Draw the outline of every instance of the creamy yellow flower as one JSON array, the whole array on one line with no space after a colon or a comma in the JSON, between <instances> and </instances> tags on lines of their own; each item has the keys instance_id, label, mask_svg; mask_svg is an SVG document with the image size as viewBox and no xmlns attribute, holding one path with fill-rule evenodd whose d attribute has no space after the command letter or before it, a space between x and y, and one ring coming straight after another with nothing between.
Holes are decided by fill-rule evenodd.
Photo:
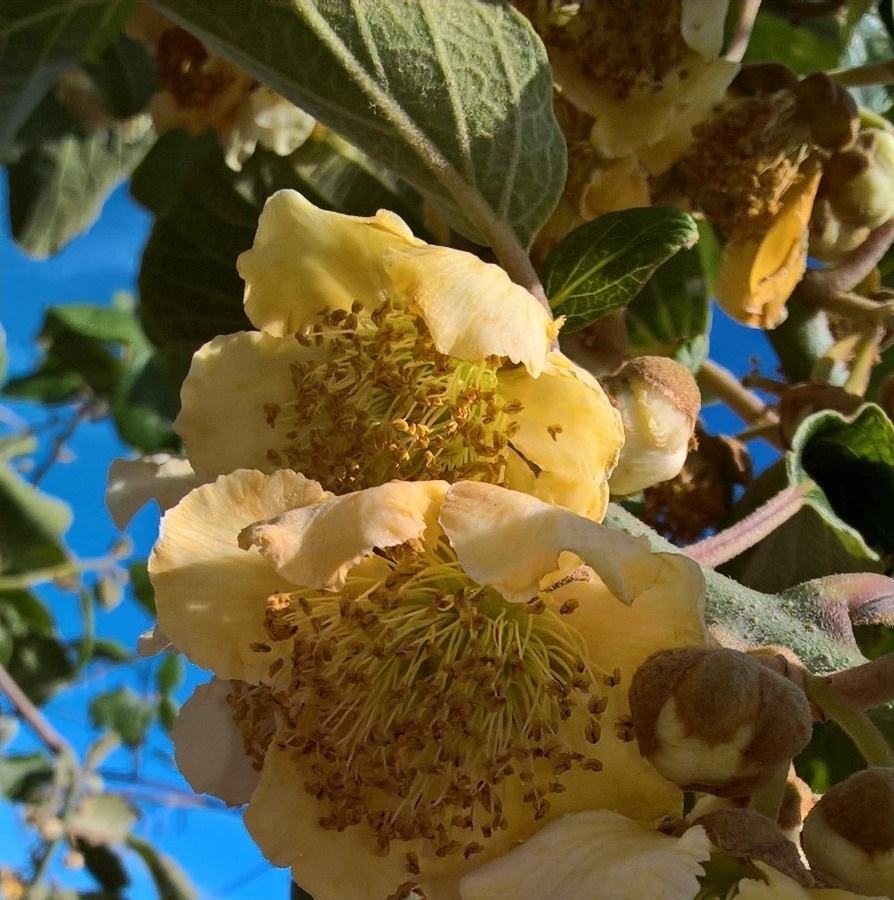
<instances>
[{"instance_id":1,"label":"creamy yellow flower","mask_svg":"<svg viewBox=\"0 0 894 900\"><path fill-rule=\"evenodd\" d=\"M439 900L459 898L459 878L564 814L604 807L647 822L680 812L681 793L656 773L630 742L626 685L636 667L659 647L704 643L703 582L699 567L679 554L652 554L645 541L601 526L554 504L483 482L393 482L336 498L290 469L267 474L242 469L196 489L165 516L150 566L161 628L188 657L230 683L205 689L186 705L175 733L178 764L192 784L235 803L248 802L245 823L272 863L293 867L293 877L319 900L366 900L390 895L409 882Z\"/></svg>"},{"instance_id":2,"label":"creamy yellow flower","mask_svg":"<svg viewBox=\"0 0 894 900\"><path fill-rule=\"evenodd\" d=\"M182 390L183 409L176 423L195 471L205 479L243 467L267 471L286 467L304 472L338 494L399 478L481 479L526 491L598 519L603 515L608 497L607 480L624 439L620 418L595 380L550 347L559 327L528 292L511 282L503 270L462 251L426 245L395 215L382 211L368 219L321 211L294 191L281 191L267 201L253 248L240 256L237 266L246 283L245 310L257 331L219 337L198 351Z\"/></svg>"},{"instance_id":3,"label":"creamy yellow flower","mask_svg":"<svg viewBox=\"0 0 894 900\"><path fill-rule=\"evenodd\" d=\"M462 880L460 888L462 900L491 900L496 897L517 900L568 900L573 897L591 900L642 900L656 898L663 900L693 900L699 889L698 877L705 873L702 865L711 855L711 843L701 827L690 828L679 838L668 836L613 811L593 810L567 815L555 821L506 855L488 863Z\"/></svg>"},{"instance_id":4,"label":"creamy yellow flower","mask_svg":"<svg viewBox=\"0 0 894 900\"><path fill-rule=\"evenodd\" d=\"M767 864L755 861L754 865L760 870L766 880L744 879L739 882L736 897L742 900L886 900L879 896L872 897L837 888L803 887L796 881Z\"/></svg>"}]
</instances>

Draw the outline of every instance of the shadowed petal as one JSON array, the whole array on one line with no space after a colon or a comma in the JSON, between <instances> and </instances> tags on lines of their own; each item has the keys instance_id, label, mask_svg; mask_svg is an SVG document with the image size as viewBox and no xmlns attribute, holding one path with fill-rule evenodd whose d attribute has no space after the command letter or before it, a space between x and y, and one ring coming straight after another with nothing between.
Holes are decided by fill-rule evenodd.
<instances>
[{"instance_id":1,"label":"shadowed petal","mask_svg":"<svg viewBox=\"0 0 894 900\"><path fill-rule=\"evenodd\" d=\"M278 573L295 585L332 590L341 589L349 570L375 549L392 547L411 541L419 541L435 527L438 510L448 487L446 481L426 482L394 482L334 498L318 505L294 509L270 520L256 522L240 533L239 542L245 548L255 546L275 567Z\"/></svg>"},{"instance_id":2,"label":"shadowed petal","mask_svg":"<svg viewBox=\"0 0 894 900\"><path fill-rule=\"evenodd\" d=\"M330 497L317 483L287 469L268 476L256 471L240 470L194 490L163 517L160 536L149 560L149 571L155 590L159 628L197 665L213 670L218 676L256 683L267 671L277 652L257 653L250 645L268 640L264 625L266 599L273 593L291 589L291 585L276 573L268 561L257 555L245 553L238 545L238 534L249 524L307 504L319 503Z\"/></svg>"},{"instance_id":3,"label":"shadowed petal","mask_svg":"<svg viewBox=\"0 0 894 900\"><path fill-rule=\"evenodd\" d=\"M150 500L156 500L163 512L181 500L188 492L202 483L187 459L164 454L157 454L133 460L114 459L109 469L105 499L106 506L115 525L122 530L128 525L136 513Z\"/></svg>"}]
</instances>

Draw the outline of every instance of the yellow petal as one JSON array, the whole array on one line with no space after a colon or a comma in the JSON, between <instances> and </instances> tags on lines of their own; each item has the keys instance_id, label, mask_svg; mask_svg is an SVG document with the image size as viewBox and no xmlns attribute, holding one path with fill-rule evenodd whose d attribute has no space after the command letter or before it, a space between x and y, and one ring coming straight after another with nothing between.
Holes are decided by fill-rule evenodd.
<instances>
[{"instance_id":1,"label":"yellow petal","mask_svg":"<svg viewBox=\"0 0 894 900\"><path fill-rule=\"evenodd\" d=\"M268 476L256 471L240 470L194 490L163 517L160 535L149 560L149 571L155 591L159 627L184 654L201 667L211 669L221 678L238 679L253 683L265 676L276 653L259 653L251 650L251 644L268 640L264 625L265 600L272 594L292 588L263 557L240 550L237 535L249 524L307 504L319 503L331 496L304 476L286 469Z\"/></svg>"},{"instance_id":2,"label":"yellow petal","mask_svg":"<svg viewBox=\"0 0 894 900\"><path fill-rule=\"evenodd\" d=\"M765 236L747 241L732 241L726 245L716 284L717 299L723 309L736 320L750 326L768 329L780 324L786 317L786 302L803 275L806 267L808 235L807 228L821 173L816 165L805 164L805 173L800 175L785 196L782 207Z\"/></svg>"},{"instance_id":3,"label":"yellow petal","mask_svg":"<svg viewBox=\"0 0 894 900\"><path fill-rule=\"evenodd\" d=\"M521 402L523 410L515 419L519 429L511 439L511 445L537 472L532 493L545 500L557 503L598 520L604 515L608 492L605 486L618 460L625 437L621 418L595 379L558 352L552 352L542 374L536 380L520 369L500 371L499 392L508 401ZM512 480L511 473L506 485L511 488L529 490L527 485ZM543 492L537 485L542 480Z\"/></svg>"},{"instance_id":4,"label":"yellow petal","mask_svg":"<svg viewBox=\"0 0 894 900\"><path fill-rule=\"evenodd\" d=\"M729 4L728 0L681 0L681 34L687 46L702 56L711 59L719 56L723 47L725 23Z\"/></svg>"},{"instance_id":5,"label":"yellow petal","mask_svg":"<svg viewBox=\"0 0 894 900\"><path fill-rule=\"evenodd\" d=\"M253 247L239 256L236 266L245 283L245 310L254 327L279 337L300 330L320 312L335 309L349 310L355 300L370 308L378 307L382 293L390 286L381 259L388 249L424 246L397 215L381 210L374 217L354 217L319 209L295 191L281 190L269 198L261 215Z\"/></svg>"},{"instance_id":6,"label":"yellow petal","mask_svg":"<svg viewBox=\"0 0 894 900\"><path fill-rule=\"evenodd\" d=\"M290 362L324 357L322 348L307 348L290 338L277 338L259 332L243 332L216 338L197 351L181 390L181 409L174 426L183 439L190 461L198 474L206 480L244 467L269 472L274 467L267 458L268 450L278 450L289 442L284 435L290 429L287 418L270 416L274 411L295 400L295 392L290 380Z\"/></svg>"},{"instance_id":7,"label":"yellow petal","mask_svg":"<svg viewBox=\"0 0 894 900\"><path fill-rule=\"evenodd\" d=\"M423 247L418 249L399 250L386 253L385 267L395 287L423 317L439 352L456 358L474 362L493 355L522 363L535 378L542 370L549 346L558 333L557 325L537 300L525 289L513 283L502 268L482 261L470 253L442 247Z\"/></svg>"},{"instance_id":8,"label":"yellow petal","mask_svg":"<svg viewBox=\"0 0 894 900\"><path fill-rule=\"evenodd\" d=\"M551 823L510 853L485 865L461 881L461 900L492 900L497 897L518 900L569 900L574 897L592 900L641 900L660 897L664 900L691 900L699 890L698 878L705 873L701 863L709 859L711 845L702 827L689 828L680 838L670 837L609 810L595 810L568 815Z\"/></svg>"},{"instance_id":9,"label":"yellow petal","mask_svg":"<svg viewBox=\"0 0 894 900\"><path fill-rule=\"evenodd\" d=\"M479 583L491 585L510 601L523 602L537 596L542 576L557 570L559 554L569 549L596 571L618 600L629 603L651 587L663 569L662 555L652 553L646 540L604 526L531 496L484 483L460 482L450 488L440 514L440 523L454 548L464 570Z\"/></svg>"},{"instance_id":10,"label":"yellow petal","mask_svg":"<svg viewBox=\"0 0 894 900\"><path fill-rule=\"evenodd\" d=\"M257 522L243 530L239 540L243 547L255 546L275 567L277 572L293 584L328 590L338 590L343 586L348 572L376 548L386 548L421 539L435 528L438 511L449 486L446 482L395 482L334 498L318 505L293 509L271 520Z\"/></svg>"},{"instance_id":11,"label":"yellow petal","mask_svg":"<svg viewBox=\"0 0 894 900\"><path fill-rule=\"evenodd\" d=\"M231 708L227 702L230 686L229 682L213 679L206 684L199 686L183 706L175 719L171 734L175 750L175 760L179 770L196 792L210 794L224 801L228 806L239 806L249 801L260 779L260 773L254 769L244 751L242 734L234 721Z\"/></svg>"}]
</instances>

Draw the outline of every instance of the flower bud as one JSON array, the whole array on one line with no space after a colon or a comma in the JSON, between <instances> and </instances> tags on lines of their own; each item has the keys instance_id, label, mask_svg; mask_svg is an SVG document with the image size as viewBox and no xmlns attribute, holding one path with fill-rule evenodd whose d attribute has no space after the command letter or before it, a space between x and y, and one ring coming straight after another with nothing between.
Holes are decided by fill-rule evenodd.
<instances>
[{"instance_id":1,"label":"flower bud","mask_svg":"<svg viewBox=\"0 0 894 900\"><path fill-rule=\"evenodd\" d=\"M622 418L626 438L618 463L608 482L613 496L625 496L674 477L681 471L691 444L700 407L700 392L692 375L684 366L666 357L645 356L629 360L613 375L600 380Z\"/></svg>"},{"instance_id":2,"label":"flower bud","mask_svg":"<svg viewBox=\"0 0 894 900\"><path fill-rule=\"evenodd\" d=\"M802 833L802 846L814 873L829 884L862 893L894 896L894 769L874 767L857 773L830 789L819 801L806 818Z\"/></svg>"},{"instance_id":3,"label":"flower bud","mask_svg":"<svg viewBox=\"0 0 894 900\"><path fill-rule=\"evenodd\" d=\"M692 647L660 651L645 661L632 678L629 695L634 731L641 752L661 774L684 790L700 791L731 798L751 794L771 779L781 765L806 746L811 736L812 717L809 704L803 692L788 680L744 653L723 648L709 649Z\"/></svg>"}]
</instances>

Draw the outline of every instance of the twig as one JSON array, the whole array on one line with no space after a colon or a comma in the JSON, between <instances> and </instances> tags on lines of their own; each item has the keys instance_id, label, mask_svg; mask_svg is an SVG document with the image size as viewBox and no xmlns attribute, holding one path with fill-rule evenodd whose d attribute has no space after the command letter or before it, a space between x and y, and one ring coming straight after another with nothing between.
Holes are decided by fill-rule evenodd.
<instances>
[{"instance_id":1,"label":"twig","mask_svg":"<svg viewBox=\"0 0 894 900\"><path fill-rule=\"evenodd\" d=\"M852 291L875 267L885 254L894 240L894 218L872 231L863 243L846 255L840 264L832 268L808 270L799 285L799 294L809 301L822 306L823 301L835 295Z\"/></svg>"},{"instance_id":2,"label":"twig","mask_svg":"<svg viewBox=\"0 0 894 900\"><path fill-rule=\"evenodd\" d=\"M0 689L9 699L16 711L28 724L49 750L58 756L64 756L73 761L77 758L74 750L65 738L55 729L44 715L27 696L5 667L0 663Z\"/></svg>"},{"instance_id":3,"label":"twig","mask_svg":"<svg viewBox=\"0 0 894 900\"><path fill-rule=\"evenodd\" d=\"M112 568L114 564L111 557L102 557L86 560L71 560L49 567L31 570L25 573L12 575L0 576L0 591L21 590L88 572L103 572Z\"/></svg>"},{"instance_id":4,"label":"twig","mask_svg":"<svg viewBox=\"0 0 894 900\"><path fill-rule=\"evenodd\" d=\"M722 400L750 427L756 427L778 423L778 416L758 395L744 387L738 379L727 369L709 359L704 361L697 375L698 382L707 390L716 395ZM778 448L781 448L778 436L774 441L767 437L768 441Z\"/></svg>"},{"instance_id":5,"label":"twig","mask_svg":"<svg viewBox=\"0 0 894 900\"><path fill-rule=\"evenodd\" d=\"M835 693L854 706L861 709L869 709L894 700L894 653L890 653L862 665L840 671L828 676L824 680Z\"/></svg>"},{"instance_id":6,"label":"twig","mask_svg":"<svg viewBox=\"0 0 894 900\"><path fill-rule=\"evenodd\" d=\"M748 516L729 528L683 549L686 555L704 566L715 567L734 558L757 543L791 518L804 506L807 493L815 486L812 481L801 485L784 489Z\"/></svg>"},{"instance_id":7,"label":"twig","mask_svg":"<svg viewBox=\"0 0 894 900\"><path fill-rule=\"evenodd\" d=\"M81 423L91 416L93 412L93 402L89 400L78 407L74 414L60 433L54 437L50 454L33 472L30 479L33 485L38 485L57 461L65 445L71 438Z\"/></svg>"},{"instance_id":8,"label":"twig","mask_svg":"<svg viewBox=\"0 0 894 900\"><path fill-rule=\"evenodd\" d=\"M878 85L885 85L894 82L894 61L889 60L881 62L872 63L856 67L831 71L826 73L830 79L843 87L862 87Z\"/></svg>"},{"instance_id":9,"label":"twig","mask_svg":"<svg viewBox=\"0 0 894 900\"><path fill-rule=\"evenodd\" d=\"M730 42L724 55L725 58L733 62L741 62L748 45L758 12L761 4L761 0L742 0L740 5L738 18Z\"/></svg>"}]
</instances>

